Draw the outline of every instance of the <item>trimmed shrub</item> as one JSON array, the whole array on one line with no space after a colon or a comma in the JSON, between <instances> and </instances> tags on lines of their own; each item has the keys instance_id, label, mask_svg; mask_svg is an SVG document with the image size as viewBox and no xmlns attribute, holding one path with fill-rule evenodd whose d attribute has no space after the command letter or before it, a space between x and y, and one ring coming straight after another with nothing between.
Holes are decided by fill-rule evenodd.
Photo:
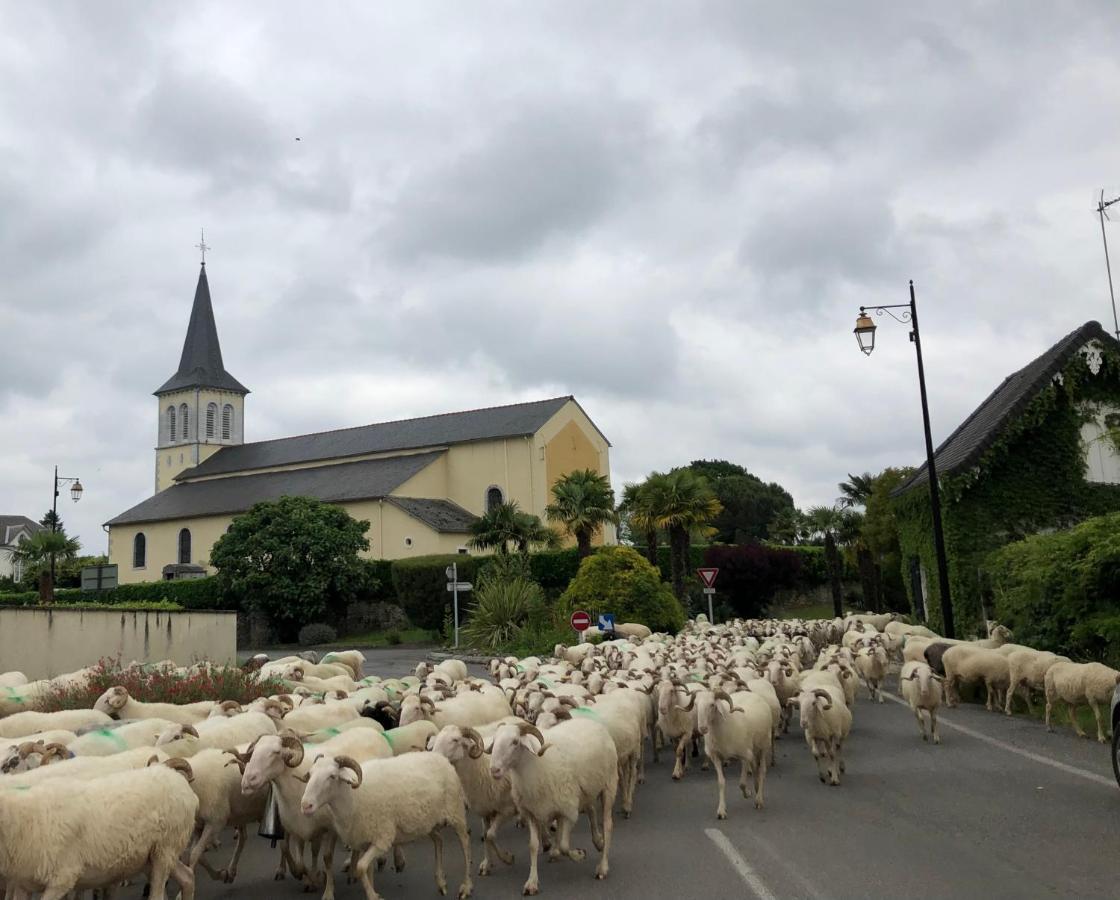
<instances>
[{"instance_id":1,"label":"trimmed shrub","mask_svg":"<svg viewBox=\"0 0 1120 900\"><path fill-rule=\"evenodd\" d=\"M764 615L777 589L796 586L801 572L801 557L792 551L755 544L733 546L712 546L705 551L704 565L720 569L716 584L717 598L727 603L736 617L756 618Z\"/></svg>"},{"instance_id":2,"label":"trimmed shrub","mask_svg":"<svg viewBox=\"0 0 1120 900\"><path fill-rule=\"evenodd\" d=\"M147 582L121 585L111 591L97 592L83 592L79 589L63 589L55 591L55 605L116 606L124 604L139 605L154 603L173 603L186 610L237 610L237 603L230 603L220 595L216 580L211 578ZM23 592L0 595L0 605L29 606L38 606L38 592Z\"/></svg>"},{"instance_id":3,"label":"trimmed shrub","mask_svg":"<svg viewBox=\"0 0 1120 900\"><path fill-rule=\"evenodd\" d=\"M535 607L543 605L544 600L542 591L539 585L522 577L500 580L488 577L476 592L463 633L470 647L491 651L507 647L517 638L519 632L528 622Z\"/></svg>"},{"instance_id":4,"label":"trimmed shrub","mask_svg":"<svg viewBox=\"0 0 1120 900\"><path fill-rule=\"evenodd\" d=\"M662 582L657 569L631 547L605 547L582 562L578 573L560 599L557 612L565 617L576 609L584 609L591 613L613 613L617 623L630 622L644 624L654 630L675 632L684 626L686 619L685 611L668 585ZM565 640L570 640L572 634L568 629Z\"/></svg>"},{"instance_id":5,"label":"trimmed shrub","mask_svg":"<svg viewBox=\"0 0 1120 900\"><path fill-rule=\"evenodd\" d=\"M466 554L446 554L423 556L392 561L391 576L398 601L412 623L417 627L428 630L442 630L446 616L450 615L452 597L446 588L448 581L445 572L446 568L453 563L458 564L458 576L461 581L476 581L479 560ZM461 605L465 598L460 597Z\"/></svg>"},{"instance_id":6,"label":"trimmed shrub","mask_svg":"<svg viewBox=\"0 0 1120 900\"><path fill-rule=\"evenodd\" d=\"M534 553L529 556L530 569L532 577L547 592L554 596L566 590L572 580L578 573L581 561L578 554L578 548L574 548Z\"/></svg>"},{"instance_id":7,"label":"trimmed shrub","mask_svg":"<svg viewBox=\"0 0 1120 900\"><path fill-rule=\"evenodd\" d=\"M298 635L298 641L300 645L306 647L331 643L337 641L337 631L329 625L321 623L311 623L301 628Z\"/></svg>"}]
</instances>

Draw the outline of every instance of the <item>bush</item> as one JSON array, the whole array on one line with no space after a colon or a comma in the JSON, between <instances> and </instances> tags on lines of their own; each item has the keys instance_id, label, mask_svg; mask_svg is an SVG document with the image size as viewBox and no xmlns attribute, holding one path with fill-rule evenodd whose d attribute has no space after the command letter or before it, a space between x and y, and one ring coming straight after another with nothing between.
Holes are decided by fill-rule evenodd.
<instances>
[{"instance_id":1,"label":"bush","mask_svg":"<svg viewBox=\"0 0 1120 900\"><path fill-rule=\"evenodd\" d=\"M110 606L128 605L141 606L148 604L173 603L186 610L237 610L237 604L228 602L220 593L216 579L211 578L146 582L121 585L111 591L99 592L83 592L79 589L63 589L55 591L55 605ZM17 606L38 605L38 592L23 592L0 595L0 605L12 605Z\"/></svg>"},{"instance_id":2,"label":"bush","mask_svg":"<svg viewBox=\"0 0 1120 900\"><path fill-rule=\"evenodd\" d=\"M488 576L476 593L463 634L471 647L491 651L507 647L517 638L519 632L529 621L535 607L543 605L544 599L540 586L526 578L518 576L508 579L499 579Z\"/></svg>"},{"instance_id":3,"label":"bush","mask_svg":"<svg viewBox=\"0 0 1120 900\"><path fill-rule=\"evenodd\" d=\"M111 687L119 685L125 687L134 699L144 702L165 702L183 704L208 700L234 700L245 705L260 697L285 692L284 683L275 678L258 679L255 672L247 672L239 668L204 663L192 674L184 678L175 673L149 666L122 668L118 659L101 659L85 684L58 688L44 695L39 708L47 712L69 709L90 709L101 695Z\"/></svg>"},{"instance_id":4,"label":"bush","mask_svg":"<svg viewBox=\"0 0 1120 900\"><path fill-rule=\"evenodd\" d=\"M553 597L565 591L572 580L578 573L581 562L577 548L532 553L529 557L530 570L533 579L547 592Z\"/></svg>"},{"instance_id":5,"label":"bush","mask_svg":"<svg viewBox=\"0 0 1120 900\"><path fill-rule=\"evenodd\" d=\"M746 618L756 618L764 616L777 589L796 586L801 572L801 559L797 553L758 544L732 546L712 546L705 551L704 566L720 568L716 583L717 598L727 603L735 616Z\"/></svg>"},{"instance_id":6,"label":"bush","mask_svg":"<svg viewBox=\"0 0 1120 900\"><path fill-rule=\"evenodd\" d=\"M391 565L391 577L398 601L410 620L416 627L431 631L442 630L445 615L449 615L453 597L446 589L448 581L444 570L453 563L458 565L459 581L475 581L478 570L478 559L465 554L447 554L415 557L393 561ZM460 596L460 604L466 599Z\"/></svg>"},{"instance_id":7,"label":"bush","mask_svg":"<svg viewBox=\"0 0 1120 900\"><path fill-rule=\"evenodd\" d=\"M329 625L321 623L312 623L301 627L298 636L299 645L306 647L334 643L337 639L337 631Z\"/></svg>"},{"instance_id":8,"label":"bush","mask_svg":"<svg viewBox=\"0 0 1120 900\"><path fill-rule=\"evenodd\" d=\"M560 599L558 613L566 616L576 609L584 609L591 613L613 613L617 623L630 622L644 624L654 630L675 632L684 626L686 619L685 611L668 585L662 582L657 569L631 547L605 547L582 562L578 573ZM570 639L570 629L566 639Z\"/></svg>"}]
</instances>

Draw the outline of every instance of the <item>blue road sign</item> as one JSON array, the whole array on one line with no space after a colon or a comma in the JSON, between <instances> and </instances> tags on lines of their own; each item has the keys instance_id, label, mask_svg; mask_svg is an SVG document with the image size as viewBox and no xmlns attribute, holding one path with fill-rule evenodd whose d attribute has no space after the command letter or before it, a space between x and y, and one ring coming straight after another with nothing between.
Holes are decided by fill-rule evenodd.
<instances>
[{"instance_id":1,"label":"blue road sign","mask_svg":"<svg viewBox=\"0 0 1120 900\"><path fill-rule=\"evenodd\" d=\"M601 630L608 631L613 631L615 626L614 614L608 613L599 615L598 626Z\"/></svg>"}]
</instances>

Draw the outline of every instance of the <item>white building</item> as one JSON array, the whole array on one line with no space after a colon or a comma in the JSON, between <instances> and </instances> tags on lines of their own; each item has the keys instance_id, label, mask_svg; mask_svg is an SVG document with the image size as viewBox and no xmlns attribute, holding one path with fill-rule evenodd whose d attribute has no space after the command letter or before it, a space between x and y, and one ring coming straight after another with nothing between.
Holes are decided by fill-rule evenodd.
<instances>
[{"instance_id":1,"label":"white building","mask_svg":"<svg viewBox=\"0 0 1120 900\"><path fill-rule=\"evenodd\" d=\"M42 526L27 517L19 515L0 515L0 578L11 578L18 581L22 576L22 567L13 557L18 545L36 532L43 530Z\"/></svg>"}]
</instances>

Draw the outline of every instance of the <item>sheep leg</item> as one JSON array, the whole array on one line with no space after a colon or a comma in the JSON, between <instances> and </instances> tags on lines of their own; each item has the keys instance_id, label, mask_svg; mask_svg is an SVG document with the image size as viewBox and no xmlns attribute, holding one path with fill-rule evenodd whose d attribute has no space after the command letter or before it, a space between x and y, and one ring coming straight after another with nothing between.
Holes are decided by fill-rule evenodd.
<instances>
[{"instance_id":1,"label":"sheep leg","mask_svg":"<svg viewBox=\"0 0 1120 900\"><path fill-rule=\"evenodd\" d=\"M441 895L446 896L447 890L446 879L443 864L443 844L442 837L439 831L439 826L429 834L433 844L435 873L434 873L437 890Z\"/></svg>"},{"instance_id":2,"label":"sheep leg","mask_svg":"<svg viewBox=\"0 0 1120 900\"><path fill-rule=\"evenodd\" d=\"M913 711L918 724L919 732L924 742L928 740L926 732L925 720L921 713L921 710L917 707L912 707Z\"/></svg>"},{"instance_id":3,"label":"sheep leg","mask_svg":"<svg viewBox=\"0 0 1120 900\"><path fill-rule=\"evenodd\" d=\"M760 757L753 767L754 771L753 775L754 781L755 809L762 809L764 805L764 799L763 795L767 768L766 753L759 754Z\"/></svg>"},{"instance_id":4,"label":"sheep leg","mask_svg":"<svg viewBox=\"0 0 1120 900\"><path fill-rule=\"evenodd\" d=\"M1067 710L1071 726L1072 726L1077 736L1083 738L1087 736L1081 728L1076 714L1077 703L1067 701Z\"/></svg>"},{"instance_id":5,"label":"sheep leg","mask_svg":"<svg viewBox=\"0 0 1120 900\"><path fill-rule=\"evenodd\" d=\"M195 879L194 872L179 860L175 858L170 869L170 875L176 882L179 886L181 891L179 900L194 900L196 883Z\"/></svg>"},{"instance_id":6,"label":"sheep leg","mask_svg":"<svg viewBox=\"0 0 1120 900\"><path fill-rule=\"evenodd\" d=\"M727 818L725 795L725 786L726 782L723 770L722 760L715 756L710 756L711 762L717 776L719 801L717 808L717 819L723 820Z\"/></svg>"},{"instance_id":7,"label":"sheep leg","mask_svg":"<svg viewBox=\"0 0 1120 900\"><path fill-rule=\"evenodd\" d=\"M1006 693L1006 701L1004 707L1004 711L1006 715L1010 716L1013 712L1012 708L1013 700L1017 692L1019 687L1016 683L1015 679L1012 679L1012 683L1007 692Z\"/></svg>"},{"instance_id":8,"label":"sheep leg","mask_svg":"<svg viewBox=\"0 0 1120 900\"><path fill-rule=\"evenodd\" d=\"M1051 719L1053 700L1053 698L1048 690L1046 694L1045 713L1045 725L1047 732L1052 733L1054 730L1051 723Z\"/></svg>"},{"instance_id":9,"label":"sheep leg","mask_svg":"<svg viewBox=\"0 0 1120 900\"><path fill-rule=\"evenodd\" d=\"M210 840L218 833L219 828L214 822L206 822L196 842L189 852L187 863L192 872L196 869L199 861L209 845Z\"/></svg>"},{"instance_id":10,"label":"sheep leg","mask_svg":"<svg viewBox=\"0 0 1120 900\"><path fill-rule=\"evenodd\" d=\"M374 887L372 869L372 863L380 854L379 849L375 844L371 844L357 861L357 875L365 893L367 900L381 900Z\"/></svg>"},{"instance_id":11,"label":"sheep leg","mask_svg":"<svg viewBox=\"0 0 1120 900\"><path fill-rule=\"evenodd\" d=\"M334 834L330 833L327 837L323 853L324 889L322 900L333 900L334 896L334 881L333 864L334 852L336 843Z\"/></svg>"},{"instance_id":12,"label":"sheep leg","mask_svg":"<svg viewBox=\"0 0 1120 900\"><path fill-rule=\"evenodd\" d=\"M676 761L672 775L673 780L680 780L688 766L688 743L689 737L687 733L682 735L676 746L675 751Z\"/></svg>"},{"instance_id":13,"label":"sheep leg","mask_svg":"<svg viewBox=\"0 0 1120 900\"><path fill-rule=\"evenodd\" d=\"M304 892L309 892L317 888L318 874L320 866L320 862L319 858L323 835L319 834L312 838L310 845L311 858L309 868L305 869L303 877L304 885Z\"/></svg>"},{"instance_id":14,"label":"sheep leg","mask_svg":"<svg viewBox=\"0 0 1120 900\"><path fill-rule=\"evenodd\" d=\"M744 799L749 799L750 795L750 788L748 782L748 778L751 768L746 758L741 760L741 770L739 782L739 788Z\"/></svg>"},{"instance_id":15,"label":"sheep leg","mask_svg":"<svg viewBox=\"0 0 1120 900\"><path fill-rule=\"evenodd\" d=\"M575 821L565 818L560 820L559 835L559 852L552 855L552 859L560 858L562 855L573 861L578 862L585 860L586 855L585 851L577 848L573 849L570 845L571 839L571 832Z\"/></svg>"},{"instance_id":16,"label":"sheep leg","mask_svg":"<svg viewBox=\"0 0 1120 900\"><path fill-rule=\"evenodd\" d=\"M1103 744L1107 742L1107 737L1103 727L1101 713L1099 706L1095 701L1090 699L1089 703L1094 715L1098 732L1097 737L1098 742Z\"/></svg>"},{"instance_id":17,"label":"sheep leg","mask_svg":"<svg viewBox=\"0 0 1120 900\"><path fill-rule=\"evenodd\" d=\"M458 892L458 900L465 900L473 893L473 885L471 879L471 860L469 832L464 818L459 821L452 822L452 826L460 842L464 863L464 876Z\"/></svg>"},{"instance_id":18,"label":"sheep leg","mask_svg":"<svg viewBox=\"0 0 1120 900\"><path fill-rule=\"evenodd\" d=\"M393 847L393 863L394 871L399 873L404 871L406 864L406 859L400 846L395 844Z\"/></svg>"},{"instance_id":19,"label":"sheep leg","mask_svg":"<svg viewBox=\"0 0 1120 900\"><path fill-rule=\"evenodd\" d=\"M623 791L623 795L622 810L625 818L630 818L632 812L634 795L637 783L639 782L639 770L640 766L639 759L632 757L626 764L626 776L622 783Z\"/></svg>"},{"instance_id":20,"label":"sheep leg","mask_svg":"<svg viewBox=\"0 0 1120 900\"><path fill-rule=\"evenodd\" d=\"M602 831L596 806L593 802L588 807L586 812L590 828L593 844L597 851L602 851L604 844Z\"/></svg>"},{"instance_id":21,"label":"sheep leg","mask_svg":"<svg viewBox=\"0 0 1120 900\"><path fill-rule=\"evenodd\" d=\"M235 846L233 855L227 866L218 872L218 875L223 882L228 883L232 883L236 877L239 860L245 846L247 834L245 826L241 826L236 829L235 840Z\"/></svg>"},{"instance_id":22,"label":"sheep leg","mask_svg":"<svg viewBox=\"0 0 1120 900\"><path fill-rule=\"evenodd\" d=\"M931 709L927 712L929 713L932 738L934 744L940 744L940 737L937 728L937 716L936 709Z\"/></svg>"},{"instance_id":23,"label":"sheep leg","mask_svg":"<svg viewBox=\"0 0 1120 900\"><path fill-rule=\"evenodd\" d=\"M527 816L529 831L529 855L530 867L529 876L523 887L523 895L535 895L539 892L538 859L540 847L540 828L534 816Z\"/></svg>"},{"instance_id":24,"label":"sheep leg","mask_svg":"<svg viewBox=\"0 0 1120 900\"><path fill-rule=\"evenodd\" d=\"M617 785L608 785L602 797L603 807L603 845L599 863L596 870L595 877L600 880L605 879L609 871L609 853L613 831L613 813L614 795L617 790Z\"/></svg>"},{"instance_id":25,"label":"sheep leg","mask_svg":"<svg viewBox=\"0 0 1120 900\"><path fill-rule=\"evenodd\" d=\"M489 854L492 848L498 854L497 846L494 841L494 834L496 830L497 815L493 814L483 816L484 831L483 838L483 857L479 867L478 874L484 877L490 874L491 866Z\"/></svg>"}]
</instances>

